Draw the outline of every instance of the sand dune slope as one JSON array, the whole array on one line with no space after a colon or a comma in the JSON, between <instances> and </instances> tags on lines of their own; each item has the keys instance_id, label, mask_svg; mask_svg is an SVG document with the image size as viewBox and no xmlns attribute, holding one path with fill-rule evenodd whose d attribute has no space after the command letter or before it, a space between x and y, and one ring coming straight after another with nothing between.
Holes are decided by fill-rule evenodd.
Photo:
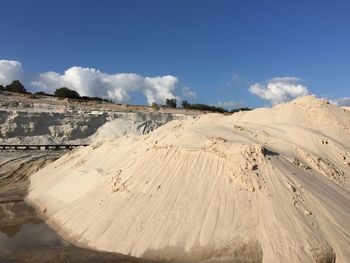
<instances>
[{"instance_id":1,"label":"sand dune slope","mask_svg":"<svg viewBox=\"0 0 350 263\"><path fill-rule=\"evenodd\" d=\"M78 244L102 250L118 252L135 256L180 261L217 262L336 262L350 262L350 112L313 97L305 97L267 109L258 109L229 116L210 114L195 118L171 122L148 135L124 137L75 150L32 176L28 198L43 214L49 224L68 239Z\"/></svg>"}]
</instances>

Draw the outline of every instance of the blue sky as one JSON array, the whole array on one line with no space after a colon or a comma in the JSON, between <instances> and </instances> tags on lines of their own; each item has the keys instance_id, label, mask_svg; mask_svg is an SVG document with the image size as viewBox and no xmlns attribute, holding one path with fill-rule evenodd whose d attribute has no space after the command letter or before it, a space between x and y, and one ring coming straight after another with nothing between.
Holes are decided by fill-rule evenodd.
<instances>
[{"instance_id":1,"label":"blue sky","mask_svg":"<svg viewBox=\"0 0 350 263\"><path fill-rule=\"evenodd\" d=\"M115 86L117 90L113 96L131 103L148 103L153 98L157 101L171 94L193 102L213 103L224 102L237 102L253 107L279 102L282 97L288 99L307 92L334 99L350 96L350 1L170 1L166 0L132 1L54 1L20 1L1 1L0 46L0 59L21 62L23 80L31 90L39 84L38 89L49 89L48 85L76 85L63 73L71 67L94 68L103 73L90 88L95 89L107 81L109 86L102 92L85 90L81 87L77 91L105 95ZM137 77L133 75L124 75L117 82L107 74L136 73ZM96 73L83 73L77 69L70 76L76 75L96 78ZM38 79L38 74L50 71L56 72L54 83L50 76L45 75ZM177 79L145 79L144 77L162 77L169 75ZM193 91L187 99L181 91ZM145 91L158 93L145 98ZM165 92L156 83L167 86ZM254 93L251 88L254 84L257 88ZM136 88L136 84L146 88Z\"/></svg>"}]
</instances>

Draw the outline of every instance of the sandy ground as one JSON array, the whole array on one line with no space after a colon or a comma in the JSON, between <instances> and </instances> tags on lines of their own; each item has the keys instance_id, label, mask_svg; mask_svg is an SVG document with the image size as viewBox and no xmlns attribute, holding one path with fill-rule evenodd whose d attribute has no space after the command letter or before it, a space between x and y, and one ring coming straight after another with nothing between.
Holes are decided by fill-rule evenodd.
<instances>
[{"instance_id":1,"label":"sandy ground","mask_svg":"<svg viewBox=\"0 0 350 263\"><path fill-rule=\"evenodd\" d=\"M67 242L45 224L37 215L35 210L24 201L24 198L27 193L30 175L63 155L65 151L0 151L0 262L43 262L47 263L76 262L151 262L113 253L99 252L87 249L77 247Z\"/></svg>"},{"instance_id":2,"label":"sandy ground","mask_svg":"<svg viewBox=\"0 0 350 263\"><path fill-rule=\"evenodd\" d=\"M288 103L227 116L216 114L203 115L196 118L173 121L145 136L126 136L119 139L97 143L85 148L76 149L32 176L28 198L48 224L70 241L81 246L145 258L203 262L333 262L348 262L350 253L350 115L348 111L313 97L303 97Z\"/></svg>"}]
</instances>

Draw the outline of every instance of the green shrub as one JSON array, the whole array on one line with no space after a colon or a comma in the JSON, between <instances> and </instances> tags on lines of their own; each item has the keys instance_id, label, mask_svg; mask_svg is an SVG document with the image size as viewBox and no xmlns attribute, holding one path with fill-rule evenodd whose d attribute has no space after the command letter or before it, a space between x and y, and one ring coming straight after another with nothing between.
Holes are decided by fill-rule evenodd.
<instances>
[{"instance_id":1,"label":"green shrub","mask_svg":"<svg viewBox=\"0 0 350 263\"><path fill-rule=\"evenodd\" d=\"M64 98L78 99L81 98L78 92L75 91L65 87L61 87L63 88L56 89L54 95L55 97Z\"/></svg>"},{"instance_id":2,"label":"green shrub","mask_svg":"<svg viewBox=\"0 0 350 263\"><path fill-rule=\"evenodd\" d=\"M38 91L40 92L36 92L35 95L44 96L54 96L51 94L49 94L42 91Z\"/></svg>"},{"instance_id":3,"label":"green shrub","mask_svg":"<svg viewBox=\"0 0 350 263\"><path fill-rule=\"evenodd\" d=\"M183 108L189 109L193 109L205 111L220 112L220 113L229 112L221 107L219 107L203 104L198 103L196 104L191 104L186 101L185 100L182 104Z\"/></svg>"},{"instance_id":4,"label":"green shrub","mask_svg":"<svg viewBox=\"0 0 350 263\"><path fill-rule=\"evenodd\" d=\"M23 85L19 80L16 80L11 83L11 84L4 86L6 87L1 88L6 91L20 93L28 93L26 89L25 89Z\"/></svg>"},{"instance_id":5,"label":"green shrub","mask_svg":"<svg viewBox=\"0 0 350 263\"><path fill-rule=\"evenodd\" d=\"M241 111L248 111L253 110L251 108L247 107L242 107L237 109L233 109L229 112L232 113L233 113Z\"/></svg>"},{"instance_id":6,"label":"green shrub","mask_svg":"<svg viewBox=\"0 0 350 263\"><path fill-rule=\"evenodd\" d=\"M177 100L175 99L166 99L165 103L167 107L174 108L178 107L177 106Z\"/></svg>"},{"instance_id":7,"label":"green shrub","mask_svg":"<svg viewBox=\"0 0 350 263\"><path fill-rule=\"evenodd\" d=\"M89 101L93 101L108 102L113 102L110 100L99 97L95 97L83 96L80 98L83 100Z\"/></svg>"},{"instance_id":8,"label":"green shrub","mask_svg":"<svg viewBox=\"0 0 350 263\"><path fill-rule=\"evenodd\" d=\"M185 101L182 101L181 106L186 109L187 108L191 105L187 100L183 100Z\"/></svg>"},{"instance_id":9,"label":"green shrub","mask_svg":"<svg viewBox=\"0 0 350 263\"><path fill-rule=\"evenodd\" d=\"M229 111L221 107L210 105L198 103L196 104L192 104L185 100L182 103L182 107L185 109L193 109L198 110L215 112L224 113L233 113L241 111L247 111L252 109L246 107L235 109L233 109Z\"/></svg>"},{"instance_id":10,"label":"green shrub","mask_svg":"<svg viewBox=\"0 0 350 263\"><path fill-rule=\"evenodd\" d=\"M151 105L151 106L154 111L158 111L160 107L159 106L156 102L153 102Z\"/></svg>"}]
</instances>

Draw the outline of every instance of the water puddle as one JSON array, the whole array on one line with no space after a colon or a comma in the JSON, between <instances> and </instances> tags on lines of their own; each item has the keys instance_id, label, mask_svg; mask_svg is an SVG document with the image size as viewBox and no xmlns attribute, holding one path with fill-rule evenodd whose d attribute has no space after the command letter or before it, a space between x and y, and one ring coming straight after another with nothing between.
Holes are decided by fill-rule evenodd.
<instances>
[{"instance_id":1,"label":"water puddle","mask_svg":"<svg viewBox=\"0 0 350 263\"><path fill-rule=\"evenodd\" d=\"M151 261L138 259L114 253L100 252L87 249L79 248L64 240L42 220L39 218L34 209L23 201L0 203L0 263L6 263L21 262L32 263L43 262L50 263L73 262L114 262L118 263L133 262L149 262Z\"/></svg>"},{"instance_id":2,"label":"water puddle","mask_svg":"<svg viewBox=\"0 0 350 263\"><path fill-rule=\"evenodd\" d=\"M38 217L34 209L22 200L6 202L0 203L0 255L6 253L12 253L21 250L26 250L36 248L63 247L69 246L69 243L61 239L59 235L54 231Z\"/></svg>"},{"instance_id":3,"label":"water puddle","mask_svg":"<svg viewBox=\"0 0 350 263\"><path fill-rule=\"evenodd\" d=\"M0 227L0 253L8 253L13 252L24 249L55 247L65 247L69 246L69 243L63 240L50 228L43 222L37 223L28 223L16 225L12 225L4 227Z\"/></svg>"}]
</instances>

